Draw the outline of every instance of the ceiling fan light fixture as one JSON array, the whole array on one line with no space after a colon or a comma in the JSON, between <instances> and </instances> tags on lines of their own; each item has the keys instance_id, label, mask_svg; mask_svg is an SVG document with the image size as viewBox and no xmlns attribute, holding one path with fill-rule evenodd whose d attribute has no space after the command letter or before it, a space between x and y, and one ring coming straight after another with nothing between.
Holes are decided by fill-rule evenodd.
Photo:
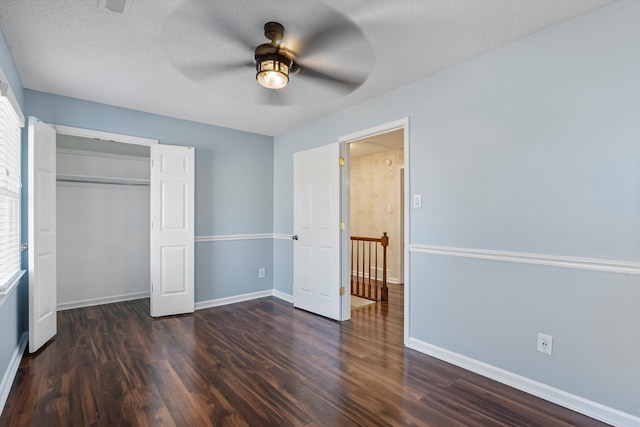
<instances>
[{"instance_id":1,"label":"ceiling fan light fixture","mask_svg":"<svg viewBox=\"0 0 640 427\"><path fill-rule=\"evenodd\" d=\"M256 79L260 85L268 89L279 89L283 88L288 84L289 78L289 74L292 61L283 55L266 55L265 57L256 57Z\"/></svg>"}]
</instances>

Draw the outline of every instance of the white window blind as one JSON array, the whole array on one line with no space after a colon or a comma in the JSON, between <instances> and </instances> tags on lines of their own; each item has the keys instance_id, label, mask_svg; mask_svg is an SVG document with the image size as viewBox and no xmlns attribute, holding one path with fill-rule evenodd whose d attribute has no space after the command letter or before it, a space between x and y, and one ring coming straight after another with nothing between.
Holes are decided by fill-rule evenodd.
<instances>
[{"instance_id":1,"label":"white window blind","mask_svg":"<svg viewBox=\"0 0 640 427\"><path fill-rule=\"evenodd\" d=\"M22 124L20 119L7 97L7 86L0 82L0 288L5 287L8 283L20 270L20 203L21 181L20 166L21 130Z\"/></svg>"}]
</instances>

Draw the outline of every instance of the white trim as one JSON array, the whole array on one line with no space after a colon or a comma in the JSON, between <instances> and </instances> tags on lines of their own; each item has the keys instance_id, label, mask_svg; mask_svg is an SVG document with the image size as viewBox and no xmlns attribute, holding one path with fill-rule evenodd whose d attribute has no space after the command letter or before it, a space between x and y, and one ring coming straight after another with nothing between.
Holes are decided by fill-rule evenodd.
<instances>
[{"instance_id":1,"label":"white trim","mask_svg":"<svg viewBox=\"0 0 640 427\"><path fill-rule=\"evenodd\" d=\"M201 236L196 236L195 239L196 242L209 242L226 241L249 240L276 239L274 240L291 240L291 234L271 233L261 233L259 234L243 234L223 235Z\"/></svg>"},{"instance_id":2,"label":"white trim","mask_svg":"<svg viewBox=\"0 0 640 427\"><path fill-rule=\"evenodd\" d=\"M20 122L21 127L24 127L25 123L25 117L22 111L13 91L3 70L0 66L0 87L1 95L7 97L9 102L17 116Z\"/></svg>"},{"instance_id":3,"label":"white trim","mask_svg":"<svg viewBox=\"0 0 640 427\"><path fill-rule=\"evenodd\" d=\"M351 279L352 275L351 268L350 252L351 248L350 232L351 228L351 198L350 194L351 188L351 168L350 164L351 162L349 141L339 141L340 156L344 159L344 163L340 169L340 214L344 232L340 232L340 283L341 289L345 289L340 300L340 321L350 320L351 316Z\"/></svg>"},{"instance_id":4,"label":"white trim","mask_svg":"<svg viewBox=\"0 0 640 427\"><path fill-rule=\"evenodd\" d=\"M410 259L409 254L410 218L409 190L410 182L410 163L409 148L410 123L409 116L363 130L358 131L339 137L337 142L347 144L352 142L401 129L403 130L403 143L405 178L404 185L404 201L405 205L404 214L404 265L402 266L404 273L404 343L406 346L409 338L410 307L409 300L410 291L409 268ZM342 215L347 230L349 230L349 212L344 209L348 207L348 196L349 186L348 179L342 179L341 186L343 210ZM346 298L343 298L342 305L342 311L346 316L341 320L347 320L350 316L350 298L348 292ZM347 275L349 272L349 260L345 258L342 262ZM348 149L343 155L347 161L345 167L348 167L349 163ZM347 252L344 248L342 252L343 258L348 256Z\"/></svg>"},{"instance_id":5,"label":"white trim","mask_svg":"<svg viewBox=\"0 0 640 427\"><path fill-rule=\"evenodd\" d=\"M411 289L410 282L410 258L409 254L410 240L410 220L411 208L410 185L411 181L410 172L410 135L410 130L409 117L407 117L403 125L404 133L404 216L403 220L404 228L404 265L400 267L404 269L403 273L404 291L404 335L403 344L407 345L410 335L410 293Z\"/></svg>"},{"instance_id":6,"label":"white trim","mask_svg":"<svg viewBox=\"0 0 640 427\"><path fill-rule=\"evenodd\" d=\"M355 132L339 137L338 142L344 142L348 143L355 142L360 139L369 138L396 130L401 129L408 130L408 117L389 122L373 127Z\"/></svg>"},{"instance_id":7,"label":"white trim","mask_svg":"<svg viewBox=\"0 0 640 427\"><path fill-rule=\"evenodd\" d=\"M195 236L195 242L206 242L227 241L250 240L272 239L275 235L266 233L264 234L245 234L225 235L203 236Z\"/></svg>"},{"instance_id":8,"label":"white trim","mask_svg":"<svg viewBox=\"0 0 640 427\"><path fill-rule=\"evenodd\" d=\"M61 154L71 156L77 156L83 158L89 157L93 158L104 159L106 158L111 159L122 160L140 163L144 163L145 165L149 165L150 160L149 156L140 156L124 154L119 154L86 150L79 149L61 148L56 147L56 154Z\"/></svg>"},{"instance_id":9,"label":"white trim","mask_svg":"<svg viewBox=\"0 0 640 427\"><path fill-rule=\"evenodd\" d=\"M1 415L7 400L21 360L28 341L28 333L24 332L21 336L19 341L14 351L0 383L0 415Z\"/></svg>"},{"instance_id":10,"label":"white trim","mask_svg":"<svg viewBox=\"0 0 640 427\"><path fill-rule=\"evenodd\" d=\"M274 289L273 292L273 296L280 299L285 301L289 303L293 303L293 295L287 294L285 293Z\"/></svg>"},{"instance_id":11,"label":"white trim","mask_svg":"<svg viewBox=\"0 0 640 427\"><path fill-rule=\"evenodd\" d=\"M292 240L292 235L290 234L288 234L274 233L273 236L274 239L283 240Z\"/></svg>"},{"instance_id":12,"label":"white trim","mask_svg":"<svg viewBox=\"0 0 640 427\"><path fill-rule=\"evenodd\" d=\"M137 292L112 296L88 299L57 304L57 310L60 311L91 306L114 303L139 299L151 297L149 291L143 291L141 292Z\"/></svg>"},{"instance_id":13,"label":"white trim","mask_svg":"<svg viewBox=\"0 0 640 427\"><path fill-rule=\"evenodd\" d=\"M410 245L409 252L472 258L539 265L578 269L601 271L615 273L623 273L627 274L640 275L640 262L577 257L514 252L479 249L436 246L426 245Z\"/></svg>"},{"instance_id":14,"label":"white trim","mask_svg":"<svg viewBox=\"0 0 640 427\"><path fill-rule=\"evenodd\" d=\"M0 288L0 306L4 300L3 298L8 296L18 284L26 272L26 270L21 270L13 276L7 283L6 285Z\"/></svg>"},{"instance_id":15,"label":"white trim","mask_svg":"<svg viewBox=\"0 0 640 427\"><path fill-rule=\"evenodd\" d=\"M615 426L630 427L640 425L640 418L635 416L567 392L485 363L419 340L414 338L410 338L407 346L413 349L496 381L593 418Z\"/></svg>"},{"instance_id":16,"label":"white trim","mask_svg":"<svg viewBox=\"0 0 640 427\"><path fill-rule=\"evenodd\" d=\"M197 302L195 304L195 310L198 310L215 307L242 302L250 300L272 296L274 295L274 291L271 289L265 291L261 291L233 296L220 298L205 301Z\"/></svg>"},{"instance_id":17,"label":"white trim","mask_svg":"<svg viewBox=\"0 0 640 427\"><path fill-rule=\"evenodd\" d=\"M56 133L73 136L82 137L107 141L149 146L160 143L158 139L147 138L101 131L54 124L50 124L56 131Z\"/></svg>"}]
</instances>

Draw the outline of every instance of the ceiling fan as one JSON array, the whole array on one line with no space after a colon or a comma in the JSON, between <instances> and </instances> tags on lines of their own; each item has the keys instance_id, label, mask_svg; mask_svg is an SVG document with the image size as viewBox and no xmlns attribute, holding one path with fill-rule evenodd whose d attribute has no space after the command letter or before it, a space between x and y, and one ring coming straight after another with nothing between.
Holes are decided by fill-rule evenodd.
<instances>
[{"instance_id":1,"label":"ceiling fan","mask_svg":"<svg viewBox=\"0 0 640 427\"><path fill-rule=\"evenodd\" d=\"M312 68L299 65L295 60L296 54L281 44L285 30L284 26L280 23L271 21L264 24L264 36L272 42L259 45L255 48L256 79L260 85L266 88L275 90L284 88L287 84L289 80L289 74L300 74L316 78L341 85L347 90L353 90L360 86L364 81L367 76L361 76L350 79L343 78L324 73Z\"/></svg>"},{"instance_id":2,"label":"ceiling fan","mask_svg":"<svg viewBox=\"0 0 640 427\"><path fill-rule=\"evenodd\" d=\"M268 89L281 89L285 87L289 80L289 74L292 69L293 62L295 54L279 44L283 38L285 29L283 25L277 22L267 22L264 26L264 35L272 42L259 45L255 50L256 72L257 70L256 79L260 85Z\"/></svg>"},{"instance_id":3,"label":"ceiling fan","mask_svg":"<svg viewBox=\"0 0 640 427\"><path fill-rule=\"evenodd\" d=\"M216 94L269 105L288 105L318 102L325 99L344 96L354 91L365 82L373 63L373 51L364 34L355 23L339 13L318 2L251 2L245 16L237 10L225 9L230 2L187 2L166 21L165 53L171 64L190 80L208 85ZM257 19L279 15L293 28L291 33L279 22L270 20L261 26L268 42L259 44ZM177 41L173 36L177 32L184 37ZM278 11L273 8L280 5L288 6ZM185 50L185 44L191 47Z\"/></svg>"}]
</instances>

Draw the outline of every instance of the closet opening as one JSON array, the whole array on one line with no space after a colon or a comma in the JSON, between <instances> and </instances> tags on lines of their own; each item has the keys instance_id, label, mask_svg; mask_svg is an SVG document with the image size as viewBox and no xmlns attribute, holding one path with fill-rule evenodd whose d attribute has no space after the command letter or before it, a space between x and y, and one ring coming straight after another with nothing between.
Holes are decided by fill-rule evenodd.
<instances>
[{"instance_id":1,"label":"closet opening","mask_svg":"<svg viewBox=\"0 0 640 427\"><path fill-rule=\"evenodd\" d=\"M149 297L150 267L150 146L68 134L58 131L56 141L56 176L57 274L57 309L61 310Z\"/></svg>"}]
</instances>

